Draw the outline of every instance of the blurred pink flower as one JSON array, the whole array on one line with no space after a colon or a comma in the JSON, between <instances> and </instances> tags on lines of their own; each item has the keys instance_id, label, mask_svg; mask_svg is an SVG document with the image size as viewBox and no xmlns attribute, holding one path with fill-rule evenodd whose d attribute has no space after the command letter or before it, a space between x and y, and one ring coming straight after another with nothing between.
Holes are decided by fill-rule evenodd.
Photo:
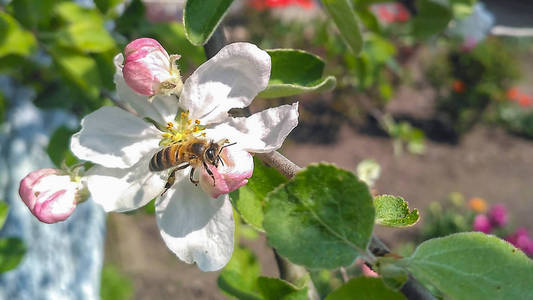
<instances>
[{"instance_id":1,"label":"blurred pink flower","mask_svg":"<svg viewBox=\"0 0 533 300\"><path fill-rule=\"evenodd\" d=\"M487 234L491 232L492 231L492 227L489 218L485 215L480 214L475 217L473 224L473 229L476 231L482 232Z\"/></svg>"},{"instance_id":2,"label":"blurred pink flower","mask_svg":"<svg viewBox=\"0 0 533 300\"><path fill-rule=\"evenodd\" d=\"M506 225L508 221L508 212L506 208L503 204L497 204L492 206L488 213L489 218L492 225L496 227L502 227Z\"/></svg>"},{"instance_id":3,"label":"blurred pink flower","mask_svg":"<svg viewBox=\"0 0 533 300\"><path fill-rule=\"evenodd\" d=\"M525 228L521 227L523 228L518 228L514 233L506 237L505 240L512 244L516 247L522 250L525 254L529 255L533 255L533 240L530 236L528 231Z\"/></svg>"},{"instance_id":4,"label":"blurred pink flower","mask_svg":"<svg viewBox=\"0 0 533 300\"><path fill-rule=\"evenodd\" d=\"M42 222L47 223L54 223L65 220L72 214L76 207L78 194L83 188L83 184L78 181L72 181L69 175L63 175L61 170L55 169L41 169L32 172L22 179L19 188L19 194L23 201L35 217Z\"/></svg>"}]
</instances>

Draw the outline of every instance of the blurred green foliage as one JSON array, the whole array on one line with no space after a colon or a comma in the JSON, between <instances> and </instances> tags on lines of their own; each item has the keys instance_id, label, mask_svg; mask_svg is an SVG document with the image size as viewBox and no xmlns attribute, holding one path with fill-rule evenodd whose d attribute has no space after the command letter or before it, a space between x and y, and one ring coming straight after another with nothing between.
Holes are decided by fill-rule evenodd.
<instances>
[{"instance_id":1,"label":"blurred green foliage","mask_svg":"<svg viewBox=\"0 0 533 300\"><path fill-rule=\"evenodd\" d=\"M26 252L26 247L22 240L18 238L10 237L5 238L0 238L0 274L11 270L17 267L23 259ZM3 226L7 218L9 211L9 207L6 202L0 201L0 230Z\"/></svg>"},{"instance_id":2,"label":"blurred green foliage","mask_svg":"<svg viewBox=\"0 0 533 300\"><path fill-rule=\"evenodd\" d=\"M104 264L101 275L101 281L100 296L102 300L128 300L133 299L133 295L134 289L132 280L120 271L116 266L109 264Z\"/></svg>"},{"instance_id":3,"label":"blurred green foliage","mask_svg":"<svg viewBox=\"0 0 533 300\"><path fill-rule=\"evenodd\" d=\"M426 73L427 77L437 93L437 118L444 121L446 125L455 131L458 135L462 135L472 128L476 123L484 119L485 113L490 106L506 101L506 93L521 76L516 54L509 46L500 39L494 38L489 38L479 44L470 51L462 50L456 42L450 41L441 43L439 52L430 58L431 62L426 66Z\"/></svg>"}]
</instances>

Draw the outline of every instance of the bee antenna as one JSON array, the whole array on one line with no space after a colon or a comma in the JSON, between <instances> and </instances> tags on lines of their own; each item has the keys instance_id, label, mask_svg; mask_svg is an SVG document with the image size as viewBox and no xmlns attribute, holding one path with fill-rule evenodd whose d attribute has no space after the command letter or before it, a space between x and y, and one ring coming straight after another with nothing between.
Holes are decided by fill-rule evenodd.
<instances>
[{"instance_id":1,"label":"bee antenna","mask_svg":"<svg viewBox=\"0 0 533 300\"><path fill-rule=\"evenodd\" d=\"M221 150L225 148L236 144L236 142L232 143L231 144L225 145L220 148Z\"/></svg>"}]
</instances>

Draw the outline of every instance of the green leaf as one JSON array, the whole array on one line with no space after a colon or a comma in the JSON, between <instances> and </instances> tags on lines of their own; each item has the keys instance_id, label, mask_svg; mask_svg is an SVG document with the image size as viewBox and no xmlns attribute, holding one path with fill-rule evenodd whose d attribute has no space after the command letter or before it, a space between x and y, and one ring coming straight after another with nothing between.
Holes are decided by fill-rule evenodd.
<instances>
[{"instance_id":1,"label":"green leaf","mask_svg":"<svg viewBox=\"0 0 533 300\"><path fill-rule=\"evenodd\" d=\"M287 182L287 179L276 170L266 166L260 161L254 157L254 171L252 176L246 185L231 193L230 195L233 206L239 213L244 221L258 230L264 231L263 226L264 212L263 214L264 201L267 194L281 184Z\"/></svg>"},{"instance_id":2,"label":"green leaf","mask_svg":"<svg viewBox=\"0 0 533 300\"><path fill-rule=\"evenodd\" d=\"M298 288L286 281L276 278L265 277L260 276L257 281L258 287L263 299L268 300L307 300L307 288L298 289Z\"/></svg>"},{"instance_id":3,"label":"green leaf","mask_svg":"<svg viewBox=\"0 0 533 300\"><path fill-rule=\"evenodd\" d=\"M64 126L60 126L55 130L50 138L49 143L46 150L49 156L52 161L57 167L61 167L62 163L65 162L69 166L73 165L77 160L77 159L70 150L70 138L76 131L68 128Z\"/></svg>"},{"instance_id":4,"label":"green leaf","mask_svg":"<svg viewBox=\"0 0 533 300\"><path fill-rule=\"evenodd\" d=\"M357 15L366 28L370 30L375 33L381 33L382 31L381 26L377 18L374 14L369 8L368 6L357 5L357 1L355 1L356 2L355 4L356 8L355 10Z\"/></svg>"},{"instance_id":5,"label":"green leaf","mask_svg":"<svg viewBox=\"0 0 533 300\"><path fill-rule=\"evenodd\" d=\"M452 18L452 11L448 0L417 0L418 13L413 20L413 33L415 37L424 39L441 32L445 30Z\"/></svg>"},{"instance_id":6,"label":"green leaf","mask_svg":"<svg viewBox=\"0 0 533 300\"><path fill-rule=\"evenodd\" d=\"M199 46L205 44L221 21L233 0L188 0L184 9L184 23L187 37L192 44Z\"/></svg>"},{"instance_id":7,"label":"green leaf","mask_svg":"<svg viewBox=\"0 0 533 300\"><path fill-rule=\"evenodd\" d=\"M375 222L378 224L393 227L404 227L411 226L417 223L420 217L417 208L410 212L407 202L401 197L389 195L380 195L375 197L374 202L376 213L376 217Z\"/></svg>"},{"instance_id":8,"label":"green leaf","mask_svg":"<svg viewBox=\"0 0 533 300\"><path fill-rule=\"evenodd\" d=\"M321 163L309 166L301 172L297 173L293 179L268 194L263 225L266 232L269 244L277 249L279 253L295 263L311 268L334 268L350 265L356 257L365 252L372 232L374 221L374 208L371 196L365 183L361 182L350 172L337 168L333 165Z\"/></svg>"},{"instance_id":9,"label":"green leaf","mask_svg":"<svg viewBox=\"0 0 533 300\"><path fill-rule=\"evenodd\" d=\"M354 299L377 300L404 300L406 299L401 293L388 289L384 283L380 278L376 278L360 276L352 279L326 297L326 300L339 300Z\"/></svg>"},{"instance_id":10,"label":"green leaf","mask_svg":"<svg viewBox=\"0 0 533 300\"><path fill-rule=\"evenodd\" d=\"M181 73L184 74L190 73L195 68L206 60L203 48L193 45L187 40L183 24L175 22L169 22L165 23L161 23L150 26L145 33L143 32L142 36L152 37L159 41L169 53L181 55L181 59L178 62Z\"/></svg>"},{"instance_id":11,"label":"green leaf","mask_svg":"<svg viewBox=\"0 0 533 300\"><path fill-rule=\"evenodd\" d=\"M331 90L336 86L336 78L332 76L323 77L323 73L325 64L321 58L310 53L301 50L285 49L266 50L272 59L272 65L271 76L267 88L259 94L259 97L270 98L285 97L308 92L319 92Z\"/></svg>"},{"instance_id":12,"label":"green leaf","mask_svg":"<svg viewBox=\"0 0 533 300\"><path fill-rule=\"evenodd\" d=\"M120 17L116 19L116 31L125 35L130 35L139 36L135 30L144 26L146 22L145 17L145 12L146 10L144 4L141 0L132 0L126 8Z\"/></svg>"},{"instance_id":13,"label":"green leaf","mask_svg":"<svg viewBox=\"0 0 533 300\"><path fill-rule=\"evenodd\" d=\"M306 300L307 289L300 289L287 282L280 279L260 276L260 267L254 254L247 249L238 246L235 250L231 259L227 266L222 271L218 279L218 284L221 290L228 295L243 300L276 300L280 299L291 300Z\"/></svg>"},{"instance_id":14,"label":"green leaf","mask_svg":"<svg viewBox=\"0 0 533 300\"><path fill-rule=\"evenodd\" d=\"M123 0L94 0L94 2L96 6L100 11L101 13L106 14L110 9L123 2Z\"/></svg>"},{"instance_id":15,"label":"green leaf","mask_svg":"<svg viewBox=\"0 0 533 300\"><path fill-rule=\"evenodd\" d=\"M363 46L363 42L356 14L355 13L350 0L322 0L324 7L337 26L338 29L345 42L355 55L359 54Z\"/></svg>"},{"instance_id":16,"label":"green leaf","mask_svg":"<svg viewBox=\"0 0 533 300\"><path fill-rule=\"evenodd\" d=\"M426 281L433 285L452 298L458 300L465 299L533 299L533 261L526 256L523 252L517 249L510 244L494 236L481 233L458 233L445 237L428 240L418 246L412 256L400 260L416 278Z\"/></svg>"},{"instance_id":17,"label":"green leaf","mask_svg":"<svg viewBox=\"0 0 533 300\"><path fill-rule=\"evenodd\" d=\"M397 291L404 285L408 278L408 274L407 270L403 267L397 264L397 258L393 257L389 257L379 257L373 265L374 269L380 276L386 286L391 289Z\"/></svg>"},{"instance_id":18,"label":"green leaf","mask_svg":"<svg viewBox=\"0 0 533 300\"><path fill-rule=\"evenodd\" d=\"M0 229L2 228L6 221L9 210L9 206L4 202L0 202Z\"/></svg>"},{"instance_id":19,"label":"green leaf","mask_svg":"<svg viewBox=\"0 0 533 300\"><path fill-rule=\"evenodd\" d=\"M99 97L101 83L99 70L96 61L91 57L72 49L59 47L55 47L50 50L50 52L56 64L62 72L65 77L80 88L84 90L87 96L94 99Z\"/></svg>"},{"instance_id":20,"label":"green leaf","mask_svg":"<svg viewBox=\"0 0 533 300\"><path fill-rule=\"evenodd\" d=\"M236 298L246 300L246 299L255 300L262 299L257 291L257 282L260 272L260 267L254 254L247 249L240 247L235 247L232 258L220 274L217 281L221 290L227 294Z\"/></svg>"},{"instance_id":21,"label":"green leaf","mask_svg":"<svg viewBox=\"0 0 533 300\"><path fill-rule=\"evenodd\" d=\"M13 8L14 16L21 24L27 28L32 29L37 29L37 27L48 27L53 14L53 7L60 0L17 0L10 2Z\"/></svg>"},{"instance_id":22,"label":"green leaf","mask_svg":"<svg viewBox=\"0 0 533 300\"><path fill-rule=\"evenodd\" d=\"M108 51L115 48L115 43L113 39L104 27L104 20L101 14L95 9L84 8L72 2L64 2L57 6L56 11L57 15L68 24L58 32L57 39L57 43L62 46L74 48L84 52L93 52L98 53Z\"/></svg>"},{"instance_id":23,"label":"green leaf","mask_svg":"<svg viewBox=\"0 0 533 300\"><path fill-rule=\"evenodd\" d=\"M21 239L15 238L2 238L0 241L0 273L8 271L18 266L24 256L26 252L26 248L24 244Z\"/></svg>"},{"instance_id":24,"label":"green leaf","mask_svg":"<svg viewBox=\"0 0 533 300\"><path fill-rule=\"evenodd\" d=\"M32 33L23 29L17 21L10 15L0 10L0 57L8 55L13 55L28 56L36 49L36 39Z\"/></svg>"}]
</instances>

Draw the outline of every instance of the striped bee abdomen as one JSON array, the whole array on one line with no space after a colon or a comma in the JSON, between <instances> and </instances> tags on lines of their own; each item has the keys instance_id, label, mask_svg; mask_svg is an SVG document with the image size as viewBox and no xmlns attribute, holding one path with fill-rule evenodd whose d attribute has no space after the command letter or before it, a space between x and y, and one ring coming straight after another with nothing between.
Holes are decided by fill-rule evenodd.
<instances>
[{"instance_id":1,"label":"striped bee abdomen","mask_svg":"<svg viewBox=\"0 0 533 300\"><path fill-rule=\"evenodd\" d=\"M162 149L155 154L150 161L149 168L150 171L160 171L165 170L174 166L180 163L179 157L178 159L181 146L180 144L175 144L177 145L172 145Z\"/></svg>"}]
</instances>

